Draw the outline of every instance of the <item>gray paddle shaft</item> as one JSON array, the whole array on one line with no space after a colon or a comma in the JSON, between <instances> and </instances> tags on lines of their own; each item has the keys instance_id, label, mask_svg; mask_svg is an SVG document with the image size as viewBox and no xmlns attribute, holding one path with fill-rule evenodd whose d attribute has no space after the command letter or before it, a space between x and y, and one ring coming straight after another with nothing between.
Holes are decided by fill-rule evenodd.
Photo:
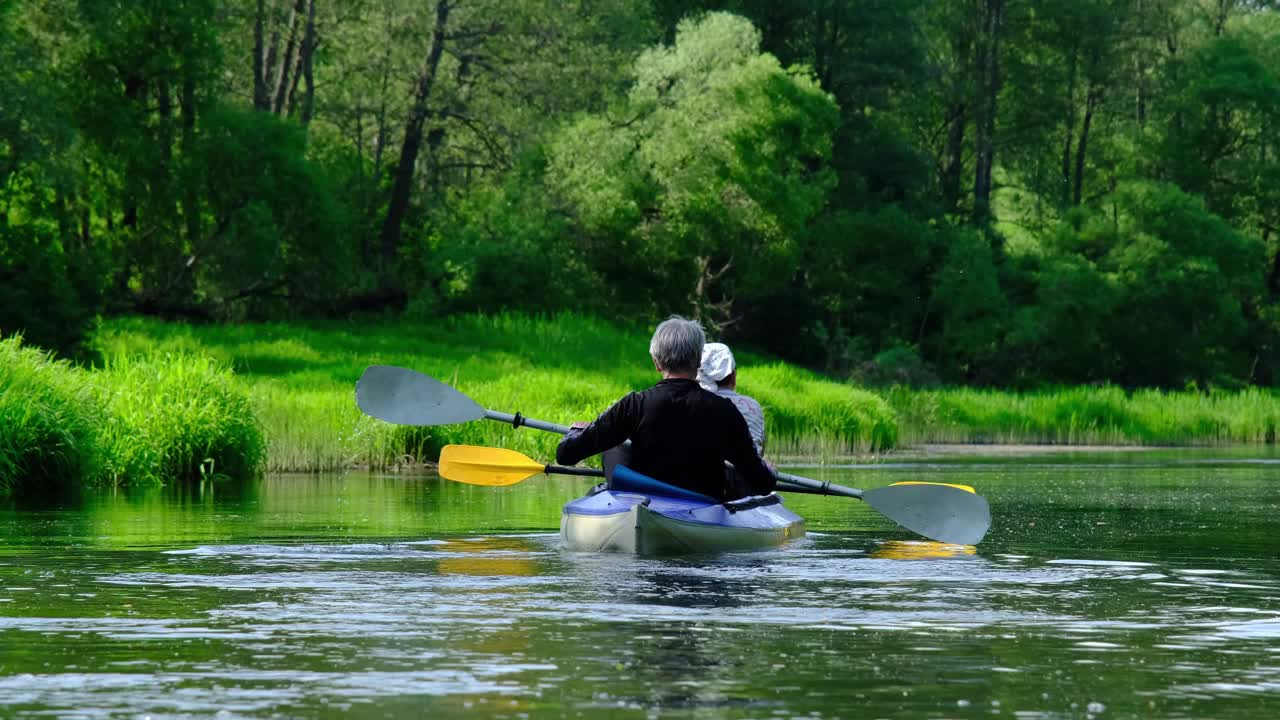
<instances>
[{"instance_id":1,"label":"gray paddle shaft","mask_svg":"<svg viewBox=\"0 0 1280 720\"><path fill-rule=\"evenodd\" d=\"M559 434L567 434L570 428L566 426L525 417L518 413L514 415L485 409L483 418L509 424L517 428L522 427L527 427Z\"/></svg>"}]
</instances>

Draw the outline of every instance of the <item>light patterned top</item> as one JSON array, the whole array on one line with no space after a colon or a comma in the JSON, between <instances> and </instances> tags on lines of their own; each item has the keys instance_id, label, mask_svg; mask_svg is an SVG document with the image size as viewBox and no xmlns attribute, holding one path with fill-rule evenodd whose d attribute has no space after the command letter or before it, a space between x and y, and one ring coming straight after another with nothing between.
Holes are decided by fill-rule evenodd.
<instances>
[{"instance_id":1,"label":"light patterned top","mask_svg":"<svg viewBox=\"0 0 1280 720\"><path fill-rule=\"evenodd\" d=\"M757 401L750 397L739 394L732 390L721 388L715 392L720 396L730 400L735 405L746 421L754 444L758 454L762 454L766 439L765 419L762 407Z\"/></svg>"}]
</instances>

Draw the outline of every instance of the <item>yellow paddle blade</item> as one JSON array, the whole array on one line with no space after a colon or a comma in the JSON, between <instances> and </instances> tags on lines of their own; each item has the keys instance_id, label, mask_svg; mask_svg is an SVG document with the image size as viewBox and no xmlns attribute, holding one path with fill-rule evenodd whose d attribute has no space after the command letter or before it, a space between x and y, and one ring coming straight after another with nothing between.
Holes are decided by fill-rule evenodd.
<instances>
[{"instance_id":1,"label":"yellow paddle blade","mask_svg":"<svg viewBox=\"0 0 1280 720\"><path fill-rule=\"evenodd\" d=\"M967 492L977 494L974 488L966 485L945 483L937 483L918 481L904 481L891 484L895 486L900 485L938 485L956 488Z\"/></svg>"},{"instance_id":2,"label":"yellow paddle blade","mask_svg":"<svg viewBox=\"0 0 1280 720\"><path fill-rule=\"evenodd\" d=\"M442 477L453 481L486 486L505 486L515 484L544 471L545 466L518 452L507 449L460 445L448 445L442 449L439 461L439 472Z\"/></svg>"},{"instance_id":3,"label":"yellow paddle blade","mask_svg":"<svg viewBox=\"0 0 1280 720\"><path fill-rule=\"evenodd\" d=\"M909 560L945 558L976 554L976 549L971 545L960 545L929 541L924 542L916 541L897 541L891 540L883 543L876 549L870 552L868 556L873 558L882 559Z\"/></svg>"}]
</instances>

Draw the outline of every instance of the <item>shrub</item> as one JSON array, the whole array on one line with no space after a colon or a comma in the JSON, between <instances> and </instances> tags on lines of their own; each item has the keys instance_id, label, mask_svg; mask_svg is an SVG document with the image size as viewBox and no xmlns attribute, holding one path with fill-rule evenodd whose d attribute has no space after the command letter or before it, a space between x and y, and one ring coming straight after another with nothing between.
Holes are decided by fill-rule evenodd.
<instances>
[{"instance_id":1,"label":"shrub","mask_svg":"<svg viewBox=\"0 0 1280 720\"><path fill-rule=\"evenodd\" d=\"M67 488L79 482L82 477L95 475L99 468L95 424L99 409L84 373L40 350L23 346L20 336L0 340L0 494L35 489L47 490L48 486Z\"/></svg>"},{"instance_id":2,"label":"shrub","mask_svg":"<svg viewBox=\"0 0 1280 720\"><path fill-rule=\"evenodd\" d=\"M100 481L136 485L154 485L195 480L214 474L244 478L257 473L263 464L265 448L262 433L255 419L247 395L233 383L230 370L209 358L185 354L168 354L151 357L116 357L109 359L97 391L108 415L101 428L101 442L106 454L106 465Z\"/></svg>"}]
</instances>

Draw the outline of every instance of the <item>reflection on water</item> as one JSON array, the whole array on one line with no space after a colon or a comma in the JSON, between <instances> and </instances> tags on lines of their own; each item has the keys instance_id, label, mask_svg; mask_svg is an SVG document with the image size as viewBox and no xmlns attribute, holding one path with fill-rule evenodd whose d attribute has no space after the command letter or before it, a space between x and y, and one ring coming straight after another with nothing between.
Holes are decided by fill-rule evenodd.
<instances>
[{"instance_id":1,"label":"reflection on water","mask_svg":"<svg viewBox=\"0 0 1280 720\"><path fill-rule=\"evenodd\" d=\"M869 557L880 559L903 560L938 558L952 558L964 555L976 555L976 548L972 546L965 546L929 541L888 540L882 543L874 550L869 553Z\"/></svg>"},{"instance_id":2,"label":"reflection on water","mask_svg":"<svg viewBox=\"0 0 1280 720\"><path fill-rule=\"evenodd\" d=\"M801 542L763 553L657 559L565 553L554 530L560 504L582 489L571 481L541 479L503 489L462 487L432 478L275 478L238 490L94 496L72 506L0 511L0 716L413 717L794 717L1272 717L1280 705L1280 581L1273 519L1280 508L1280 468L1228 459L1162 463L1126 454L1095 467L1085 463L955 463L822 472L844 484L868 487L911 478L971 484L991 500L995 525L977 549L923 541L896 530L855 502L806 496L788 499L815 532Z\"/></svg>"}]
</instances>

